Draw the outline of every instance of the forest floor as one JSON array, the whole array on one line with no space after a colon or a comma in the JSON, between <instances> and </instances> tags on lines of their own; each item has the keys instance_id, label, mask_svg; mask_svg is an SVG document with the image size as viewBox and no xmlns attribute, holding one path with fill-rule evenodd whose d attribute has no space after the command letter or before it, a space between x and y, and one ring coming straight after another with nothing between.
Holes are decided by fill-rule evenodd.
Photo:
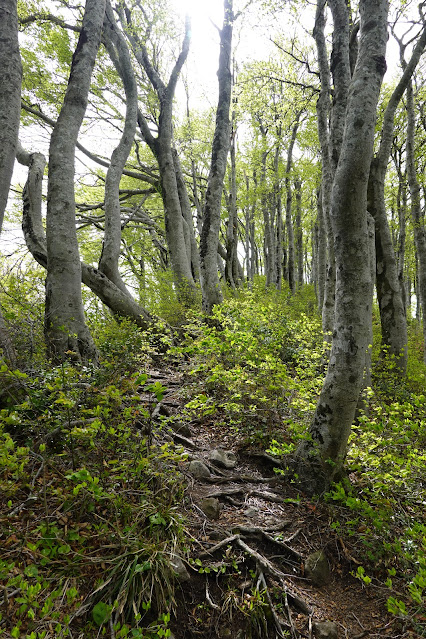
<instances>
[{"instance_id":1,"label":"forest floor","mask_svg":"<svg viewBox=\"0 0 426 639\"><path fill-rule=\"evenodd\" d=\"M270 445L277 439L283 448L293 437L290 418L299 419L286 394L302 397L303 386L295 390L287 373L290 364L268 360L269 355L251 344L249 332L201 331L202 349L210 352L202 370L192 337L189 346L166 355L152 354L123 324L118 332L108 336L104 367L91 370L68 365L31 376L0 371L19 390L12 406L0 410L0 638L11 639L161 639L169 636L175 639L316 639L412 639L426 636L426 614L424 608L424 491L424 395L410 396L410 402L376 404L386 419L376 423L373 415L356 437L366 436L366 454L359 464L352 461L347 487L317 498L308 497L280 472L286 461ZM290 331L282 357L303 359L299 372L310 398L315 396L317 363L307 367L313 357L309 340L301 351L299 334L292 344ZM250 351L254 383L238 361L235 338L244 363ZM259 332L264 342L275 352L269 332ZM230 354L220 349L227 338ZM221 357L221 369L210 358ZM370 481L371 468L379 479ZM260 367L266 361L273 373Z\"/></svg>"},{"instance_id":2,"label":"forest floor","mask_svg":"<svg viewBox=\"0 0 426 639\"><path fill-rule=\"evenodd\" d=\"M410 623L386 612L387 590L372 583L367 584L355 576L359 561L356 537L342 539L330 525L332 521L331 507L322 500L309 498L273 471L279 462L263 450L246 443L244 436L211 417L199 417L189 424L188 438L175 434L176 441L184 446L189 461L199 460L210 470L210 476L196 479L185 466L187 482L182 512L189 535L190 579L181 584L177 619L170 624L176 639L244 637L258 636L275 637L326 637L344 639L378 638L406 639L423 636L410 629ZM151 381L159 381L172 391L163 398L164 406L171 405L171 412L178 415L182 398L189 394L184 382L192 383L185 372L151 370ZM328 565L324 575L308 577L304 561L318 551L323 551ZM229 470L211 460L211 452L218 449L230 454L235 466ZM208 498L219 501L216 511L204 513L201 507Z\"/></svg>"}]
</instances>

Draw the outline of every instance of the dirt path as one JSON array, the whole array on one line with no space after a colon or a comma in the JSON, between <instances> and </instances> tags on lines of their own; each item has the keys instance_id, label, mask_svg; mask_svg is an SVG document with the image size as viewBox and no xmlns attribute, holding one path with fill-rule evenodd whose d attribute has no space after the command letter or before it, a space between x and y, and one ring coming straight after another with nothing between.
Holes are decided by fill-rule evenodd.
<instances>
[{"instance_id":1,"label":"dirt path","mask_svg":"<svg viewBox=\"0 0 426 639\"><path fill-rule=\"evenodd\" d=\"M183 580L180 591L177 624L170 623L176 639L209 638L235 638L316 637L344 639L379 638L407 639L419 636L406 629L400 621L386 612L387 593L372 584L367 586L351 575L359 564L350 547L330 527L330 513L327 505L301 496L292 486L274 473L272 460L261 451L250 451L244 448L237 433L209 418L200 418L189 425L190 430L173 435L176 442L183 445L188 455L188 461L184 469L188 482L183 508L188 527L189 579ZM171 372L161 381L170 391L163 401L167 413L179 416L184 378ZM226 451L233 467L228 469L211 460L212 450ZM318 551L322 551L326 564L321 575L309 571L310 562L318 562ZM204 477L199 477L201 465L194 469L194 461L202 462Z\"/></svg>"}]
</instances>

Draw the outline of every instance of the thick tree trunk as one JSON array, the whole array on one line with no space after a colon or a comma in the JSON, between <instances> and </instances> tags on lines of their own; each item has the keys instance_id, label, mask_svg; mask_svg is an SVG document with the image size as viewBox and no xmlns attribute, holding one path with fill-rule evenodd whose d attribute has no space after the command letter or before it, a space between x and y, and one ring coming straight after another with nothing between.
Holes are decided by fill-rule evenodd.
<instances>
[{"instance_id":1,"label":"thick tree trunk","mask_svg":"<svg viewBox=\"0 0 426 639\"><path fill-rule=\"evenodd\" d=\"M14 164L19 131L20 115L22 67L19 48L18 35L17 0L0 0L0 137L1 141L0 148L0 233L2 228L5 210L7 203Z\"/></svg>"},{"instance_id":2,"label":"thick tree trunk","mask_svg":"<svg viewBox=\"0 0 426 639\"><path fill-rule=\"evenodd\" d=\"M0 233L1 233L13 170L18 139L20 115L22 67L18 39L17 0L0 0ZM16 354L0 309L0 346L3 350L3 354L12 367L16 366Z\"/></svg>"},{"instance_id":3,"label":"thick tree trunk","mask_svg":"<svg viewBox=\"0 0 426 639\"><path fill-rule=\"evenodd\" d=\"M418 294L422 311L423 323L424 353L424 360L426 364L426 250L426 232L424 216L421 209L420 186L416 173L415 152L415 109L412 82L410 81L407 87L407 99L406 103L407 115L407 132L406 153L407 175L409 186L411 202L411 215L413 226L415 243L418 261Z\"/></svg>"},{"instance_id":4,"label":"thick tree trunk","mask_svg":"<svg viewBox=\"0 0 426 639\"><path fill-rule=\"evenodd\" d=\"M348 440L363 382L368 344L368 326L371 320L372 306L370 262L368 234L367 201L368 177L372 158L377 106L382 79L386 68L385 57L387 34L388 0L360 0L361 33L358 57L349 92L343 140L332 192L332 216L336 262L336 310L332 345L328 369L314 419L309 432L311 438L299 447L296 456L300 481L310 493L325 490L341 469L345 458Z\"/></svg>"},{"instance_id":5,"label":"thick tree trunk","mask_svg":"<svg viewBox=\"0 0 426 639\"><path fill-rule=\"evenodd\" d=\"M219 97L216 115L216 123L213 141L211 162L203 218L203 222L200 243L200 261L201 283L204 313L211 314L214 304L220 304L223 298L218 277L217 258L221 213L221 205L223 186L230 141L230 126L229 115L232 89L231 62L233 19L233 0L224 0L224 20L222 29L220 33L220 49L218 74L219 84Z\"/></svg>"},{"instance_id":6,"label":"thick tree trunk","mask_svg":"<svg viewBox=\"0 0 426 639\"><path fill-rule=\"evenodd\" d=\"M81 269L75 221L74 166L77 138L86 110L91 77L100 41L105 9L105 0L87 0L80 36L73 57L68 85L61 111L52 133L49 150L49 164L46 229L48 262L47 267L45 317L45 337L49 356L56 362L62 362L70 351L73 358L80 360L97 360L96 348L86 325L81 295Z\"/></svg>"}]
</instances>

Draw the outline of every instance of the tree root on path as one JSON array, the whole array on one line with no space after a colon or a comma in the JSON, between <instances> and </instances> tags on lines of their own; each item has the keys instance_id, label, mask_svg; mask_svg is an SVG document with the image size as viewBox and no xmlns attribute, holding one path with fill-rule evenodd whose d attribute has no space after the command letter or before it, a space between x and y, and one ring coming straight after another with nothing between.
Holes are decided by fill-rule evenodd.
<instances>
[{"instance_id":1,"label":"tree root on path","mask_svg":"<svg viewBox=\"0 0 426 639\"><path fill-rule=\"evenodd\" d=\"M258 582L257 589L259 589L259 581L263 585L268 602L276 628L279 632L278 636L282 637L282 629L291 632L292 637L299 637L292 621L289 606L290 604L306 615L312 615L311 607L297 594L292 590L290 590L285 580L287 575L274 566L272 562L256 550L250 546L242 539L241 534L235 534L227 537L209 549L198 554L198 559L210 557L217 551L234 544L240 548L255 561L258 577ZM280 587L285 596L286 608L288 620L288 624L283 624L279 617L272 600L267 585L265 575L268 575L280 583ZM282 542L275 540L271 535L260 528L240 527L241 532L248 534L261 534L269 541L282 546ZM289 549L300 559L301 555L292 549Z\"/></svg>"}]
</instances>

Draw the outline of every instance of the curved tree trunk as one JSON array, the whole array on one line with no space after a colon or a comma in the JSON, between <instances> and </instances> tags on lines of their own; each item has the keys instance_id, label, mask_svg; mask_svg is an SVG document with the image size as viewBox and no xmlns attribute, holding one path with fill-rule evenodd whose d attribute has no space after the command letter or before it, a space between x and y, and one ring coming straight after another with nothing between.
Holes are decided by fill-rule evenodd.
<instances>
[{"instance_id":1,"label":"curved tree trunk","mask_svg":"<svg viewBox=\"0 0 426 639\"><path fill-rule=\"evenodd\" d=\"M176 152L173 146L173 102L177 82L189 52L191 30L189 19L185 25L185 34L181 50L166 85L151 62L144 42L138 35L132 23L130 10L120 11L120 18L137 61L148 77L151 84L158 97L160 110L157 138L153 136L147 121L141 111L138 112L138 123L143 138L155 156L159 166L161 192L164 208L166 237L175 284L180 298L185 304L192 305L196 299L196 286L194 277L198 268L197 263L191 259L194 244L192 241L189 226L193 222L186 209L188 198L183 192L186 188L175 156Z\"/></svg>"},{"instance_id":2,"label":"curved tree trunk","mask_svg":"<svg viewBox=\"0 0 426 639\"><path fill-rule=\"evenodd\" d=\"M17 0L0 0L0 233L1 233L13 170L17 145L20 120L22 66L19 48L18 33ZM0 309L0 346L3 350L3 354L12 366L16 366L16 354Z\"/></svg>"},{"instance_id":3,"label":"curved tree trunk","mask_svg":"<svg viewBox=\"0 0 426 639\"><path fill-rule=\"evenodd\" d=\"M127 45L122 34L118 30L109 0L107 0L103 39L110 58L122 81L125 93L126 112L123 132L118 145L113 151L105 182L105 231L101 256L99 262L99 270L125 294L131 296L119 273L119 259L121 251L121 215L119 193L119 188L124 168L132 147L137 123L138 105L138 97L137 86Z\"/></svg>"},{"instance_id":4,"label":"curved tree trunk","mask_svg":"<svg viewBox=\"0 0 426 639\"><path fill-rule=\"evenodd\" d=\"M387 217L384 193L385 189L385 178L393 141L395 113L399 103L417 65L426 43L426 27L424 27L416 43L409 62L405 67L403 74L390 99L385 112L381 133L379 150L372 163L370 171L369 196L369 210L375 219L376 231L376 285L380 311L382 332L382 343L389 354L393 356L401 374L405 374L407 362L407 330L405 309L398 276L398 267Z\"/></svg>"},{"instance_id":5,"label":"curved tree trunk","mask_svg":"<svg viewBox=\"0 0 426 639\"><path fill-rule=\"evenodd\" d=\"M46 238L42 222L42 184L44 168L46 163L45 157L39 153L28 154L19 144L17 158L20 163L29 167L28 177L23 192L23 220L22 227L27 246L34 258L43 268L47 268L47 259ZM151 327L155 319L147 311L137 304L133 298L126 294L97 269L81 262L81 275L83 283L90 288L95 295L118 317L125 317L133 321L140 327L144 329Z\"/></svg>"},{"instance_id":6,"label":"curved tree trunk","mask_svg":"<svg viewBox=\"0 0 426 639\"><path fill-rule=\"evenodd\" d=\"M213 141L211 162L203 216L203 222L200 243L200 266L203 309L205 313L211 314L214 305L222 302L223 298L219 282L217 260L221 214L221 204L224 180L230 141L230 126L229 115L232 89L231 60L233 21L233 0L224 0L224 20L222 29L220 33L220 49L218 74L219 84L219 97L216 115L216 123Z\"/></svg>"},{"instance_id":7,"label":"curved tree trunk","mask_svg":"<svg viewBox=\"0 0 426 639\"><path fill-rule=\"evenodd\" d=\"M303 443L296 453L297 469L301 483L308 492L317 492L325 489L341 469L345 458L348 440L363 383L368 345L368 333L366 329L371 320L372 304L370 262L368 234L367 199L368 177L372 158L377 106L382 79L386 68L385 57L387 34L388 0L360 0L361 26L359 52L349 91L343 140L332 192L332 217L336 263L336 310L332 345L328 369L312 425L309 430L310 440Z\"/></svg>"},{"instance_id":8,"label":"curved tree trunk","mask_svg":"<svg viewBox=\"0 0 426 639\"><path fill-rule=\"evenodd\" d=\"M85 115L92 73L99 45L105 10L105 0L87 0L80 36L73 57L67 90L61 110L50 139L46 230L47 246L47 264L45 322L45 337L49 356L56 362L60 362L70 354L75 360L97 360L96 348L86 325L81 295L81 269L75 222L74 168L76 142L82 121Z\"/></svg>"}]
</instances>

